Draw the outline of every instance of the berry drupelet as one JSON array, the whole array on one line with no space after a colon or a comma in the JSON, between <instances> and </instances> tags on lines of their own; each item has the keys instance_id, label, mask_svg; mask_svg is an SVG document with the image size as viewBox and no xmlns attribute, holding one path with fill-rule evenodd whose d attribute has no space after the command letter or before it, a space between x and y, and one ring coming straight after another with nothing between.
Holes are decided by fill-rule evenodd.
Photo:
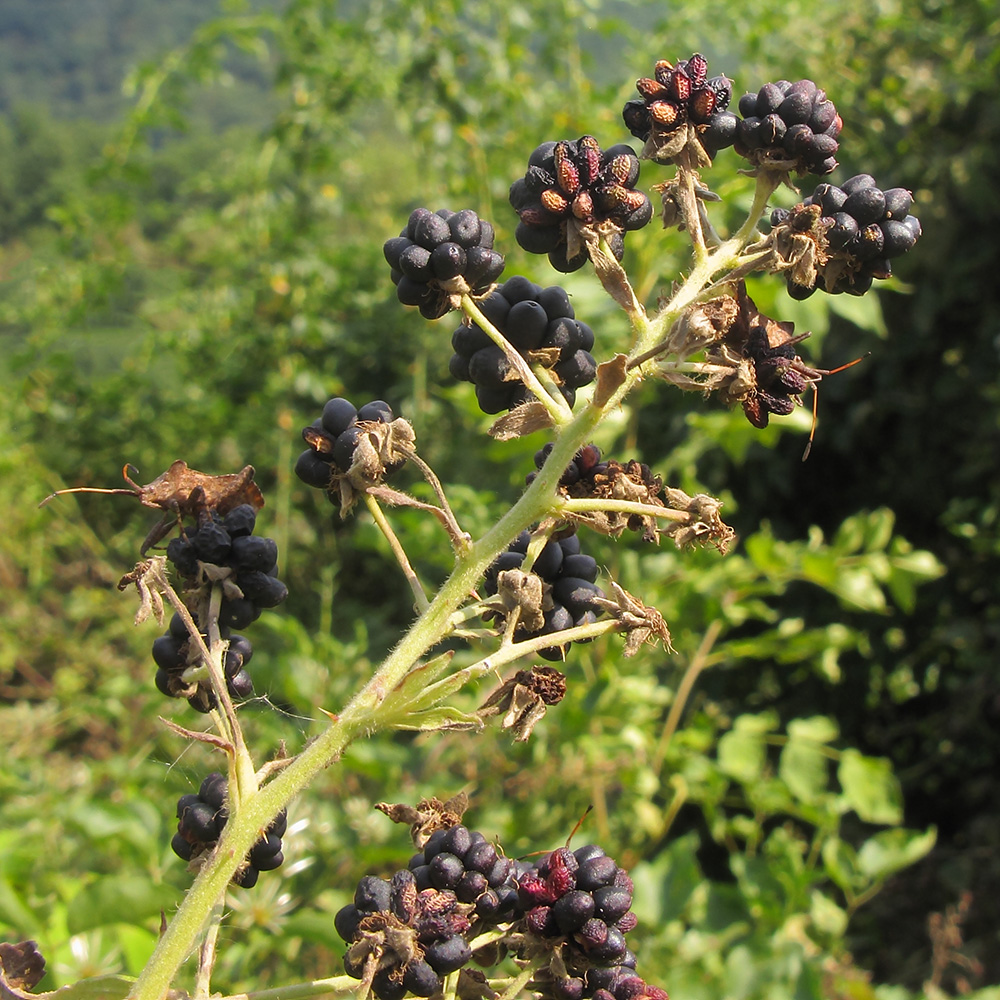
<instances>
[{"instance_id":1,"label":"berry drupelet","mask_svg":"<svg viewBox=\"0 0 1000 1000\"><path fill-rule=\"evenodd\" d=\"M509 279L478 305L488 320L527 361L536 362L546 368L571 407L574 403L577 389L594 381L597 365L591 353L594 343L594 333L588 325L575 319L574 309L565 290L559 286L541 287L520 275ZM505 353L477 324L458 326L452 337L453 354L449 368L455 379L475 383L477 400L483 412L490 414L513 408L533 398L521 380L511 377L511 366Z\"/></svg>"},{"instance_id":2,"label":"berry drupelet","mask_svg":"<svg viewBox=\"0 0 1000 1000\"><path fill-rule=\"evenodd\" d=\"M727 110L732 96L732 81L723 75L707 78L707 60L697 53L675 65L661 59L655 64L653 77L637 80L636 88L641 96L626 103L622 115L628 130L644 142L643 156L661 163L674 162L686 148L693 155L695 165L708 165L719 150L733 145L736 135L738 120L736 115Z\"/></svg>"},{"instance_id":3,"label":"berry drupelet","mask_svg":"<svg viewBox=\"0 0 1000 1000\"><path fill-rule=\"evenodd\" d=\"M494 236L493 226L470 209L454 212L444 209L433 212L426 208L418 208L412 212L406 226L398 237L390 238L383 246L384 255L392 270L391 274L401 303L418 307L422 315L429 319L438 319L457 305L453 297L467 291L477 295L485 294L501 274L504 266L504 257L493 250Z\"/></svg>"},{"instance_id":4,"label":"berry drupelet","mask_svg":"<svg viewBox=\"0 0 1000 1000\"><path fill-rule=\"evenodd\" d=\"M179 799L177 807L178 829L171 842L171 848L182 860L189 861L210 851L216 844L228 819L227 794L227 782L223 775L214 772L204 779L198 793L185 795ZM239 870L232 880L238 886L249 888L256 884L260 872L274 870L283 863L282 841L287 825L287 814L283 809L249 852L246 865Z\"/></svg>"},{"instance_id":5,"label":"berry drupelet","mask_svg":"<svg viewBox=\"0 0 1000 1000\"><path fill-rule=\"evenodd\" d=\"M528 252L547 254L553 267L565 273L577 270L590 258L582 236L585 230L604 235L615 258L621 260L624 250L624 233L644 227L652 218L652 205L646 193L635 189L639 174L639 161L630 145L620 144L603 151L594 136L587 135L575 141L563 140L543 143L531 153L526 174L511 186L508 199L521 220L514 234L520 246Z\"/></svg>"},{"instance_id":6,"label":"berry drupelet","mask_svg":"<svg viewBox=\"0 0 1000 1000\"><path fill-rule=\"evenodd\" d=\"M801 80L794 82L782 81L764 84L757 93L747 93L739 100L738 109L743 118L738 124L734 144L735 151L757 167L823 175L831 173L837 165L835 155L839 147L838 140L843 123L834 105L812 80Z\"/></svg>"}]
</instances>

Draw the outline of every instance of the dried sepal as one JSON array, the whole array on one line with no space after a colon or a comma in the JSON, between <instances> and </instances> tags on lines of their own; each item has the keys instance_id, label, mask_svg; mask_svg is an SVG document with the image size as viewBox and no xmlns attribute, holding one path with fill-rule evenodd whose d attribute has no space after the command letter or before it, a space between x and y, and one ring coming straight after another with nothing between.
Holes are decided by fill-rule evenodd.
<instances>
[{"instance_id":1,"label":"dried sepal","mask_svg":"<svg viewBox=\"0 0 1000 1000\"><path fill-rule=\"evenodd\" d=\"M129 487L116 489L96 489L81 487L57 491L44 499L38 506L43 506L56 496L71 493L86 492L135 495L143 506L165 511L163 519L151 528L140 549L141 555L163 538L176 525L180 524L185 517L201 518L211 510L223 515L239 506L248 504L256 511L264 507L264 498L258 486L253 482L255 470L247 464L238 474L211 475L190 469L184 461L178 459L163 473L148 484L140 485L129 476L130 464L123 467L123 477Z\"/></svg>"},{"instance_id":2,"label":"dried sepal","mask_svg":"<svg viewBox=\"0 0 1000 1000\"><path fill-rule=\"evenodd\" d=\"M490 986L485 974L481 970L465 967L460 970L455 993L457 1000L496 1000L501 995ZM488 947L498 948L497 942L493 942L476 951L477 958L482 957L484 949ZM502 956L498 954L496 960L488 964L493 965L498 964Z\"/></svg>"},{"instance_id":3,"label":"dried sepal","mask_svg":"<svg viewBox=\"0 0 1000 1000\"><path fill-rule=\"evenodd\" d=\"M719 515L722 505L721 501L706 494L690 496L680 489L666 487L664 491L667 506L675 510L681 510L688 514L688 520L671 522L661 530L672 538L679 549L693 544L709 542L724 554L728 549L735 537L734 529L722 521Z\"/></svg>"},{"instance_id":4,"label":"dried sepal","mask_svg":"<svg viewBox=\"0 0 1000 1000\"><path fill-rule=\"evenodd\" d=\"M33 989L45 974L45 960L33 939L17 943L0 942L0 996L11 996L20 998L25 995L20 991Z\"/></svg>"},{"instance_id":5,"label":"dried sepal","mask_svg":"<svg viewBox=\"0 0 1000 1000\"><path fill-rule=\"evenodd\" d=\"M155 556L139 561L133 570L123 576L117 584L118 591L123 591L130 585L134 585L140 597L140 606L135 615L134 624L138 626L153 616L161 628L164 622L164 608L162 594L169 584L166 572L166 556Z\"/></svg>"},{"instance_id":6,"label":"dried sepal","mask_svg":"<svg viewBox=\"0 0 1000 1000\"><path fill-rule=\"evenodd\" d=\"M553 418L544 405L536 400L534 400L519 406L498 418L489 429L490 436L500 441L511 440L553 426Z\"/></svg>"},{"instance_id":7,"label":"dried sepal","mask_svg":"<svg viewBox=\"0 0 1000 1000\"><path fill-rule=\"evenodd\" d=\"M404 804L377 803L374 808L386 815L395 823L408 823L412 840L417 849L421 849L433 833L440 829L447 829L460 824L469 804L468 794L461 792L443 802L435 797L420 800L415 806Z\"/></svg>"},{"instance_id":8,"label":"dried sepal","mask_svg":"<svg viewBox=\"0 0 1000 1000\"><path fill-rule=\"evenodd\" d=\"M333 473L330 487L339 493L342 518L347 516L361 494L382 482L388 469L398 466L414 453L415 435L411 424L400 416L389 423L374 421L361 421L357 426L363 431L354 450L351 466L345 474Z\"/></svg>"},{"instance_id":9,"label":"dried sepal","mask_svg":"<svg viewBox=\"0 0 1000 1000\"><path fill-rule=\"evenodd\" d=\"M543 605L544 601L544 591L542 579L536 574L515 569L500 572L497 578L497 594L505 615L518 611L520 624L530 632L538 632L544 625Z\"/></svg>"},{"instance_id":10,"label":"dried sepal","mask_svg":"<svg viewBox=\"0 0 1000 1000\"><path fill-rule=\"evenodd\" d=\"M627 630L624 652L626 658L635 655L644 643L660 641L669 652L673 652L670 631L663 617L657 609L645 605L613 581L611 583L614 600L606 598L596 598L595 602L613 615Z\"/></svg>"},{"instance_id":11,"label":"dried sepal","mask_svg":"<svg viewBox=\"0 0 1000 1000\"><path fill-rule=\"evenodd\" d=\"M539 721L543 718L547 708L561 701L566 691L566 679L564 674L552 667L537 665L527 670L522 670L506 681L487 699L477 714L484 719L505 713L501 723L502 728L512 730L516 742L526 741Z\"/></svg>"}]
</instances>

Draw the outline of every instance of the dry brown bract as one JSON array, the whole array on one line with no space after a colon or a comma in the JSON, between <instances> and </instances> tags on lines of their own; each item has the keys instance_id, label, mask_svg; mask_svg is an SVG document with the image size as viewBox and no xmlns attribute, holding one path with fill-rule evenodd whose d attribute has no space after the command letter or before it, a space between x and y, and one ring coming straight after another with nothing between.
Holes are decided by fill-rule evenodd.
<instances>
[{"instance_id":1,"label":"dry brown bract","mask_svg":"<svg viewBox=\"0 0 1000 1000\"><path fill-rule=\"evenodd\" d=\"M519 671L496 690L483 705L477 714L484 719L503 713L502 728L513 729L515 742L524 742L529 738L535 726L543 717L548 707L561 701L566 692L566 679L564 674L552 667L538 665L526 670Z\"/></svg>"},{"instance_id":2,"label":"dry brown bract","mask_svg":"<svg viewBox=\"0 0 1000 1000\"><path fill-rule=\"evenodd\" d=\"M390 818L393 822L409 824L411 837L416 847L421 850L432 834L439 829L448 829L461 823L462 817L469 804L468 796L464 793L459 793L445 802L434 797L422 800L415 806L404 804L376 803L375 808Z\"/></svg>"}]
</instances>

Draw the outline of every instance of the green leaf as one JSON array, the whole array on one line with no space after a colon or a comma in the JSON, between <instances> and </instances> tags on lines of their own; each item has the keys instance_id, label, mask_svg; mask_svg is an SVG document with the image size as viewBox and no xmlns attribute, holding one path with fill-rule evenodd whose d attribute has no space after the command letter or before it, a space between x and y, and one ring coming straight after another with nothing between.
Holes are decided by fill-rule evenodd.
<instances>
[{"instance_id":1,"label":"green leaf","mask_svg":"<svg viewBox=\"0 0 1000 1000\"><path fill-rule=\"evenodd\" d=\"M407 715L404 720L396 723L394 728L405 730L426 731L483 729L483 722L477 715L466 713L450 707L441 707Z\"/></svg>"},{"instance_id":2,"label":"green leaf","mask_svg":"<svg viewBox=\"0 0 1000 1000\"><path fill-rule=\"evenodd\" d=\"M817 929L823 933L837 939L841 938L846 929L848 921L848 914L827 896L818 890L813 890L810 901L810 918Z\"/></svg>"},{"instance_id":3,"label":"green leaf","mask_svg":"<svg viewBox=\"0 0 1000 1000\"><path fill-rule=\"evenodd\" d=\"M814 716L806 718L795 719L790 721L787 728L790 739L806 741L819 744L826 744L836 740L839 735L839 729L835 720L827 716Z\"/></svg>"},{"instance_id":4,"label":"green leaf","mask_svg":"<svg viewBox=\"0 0 1000 1000\"><path fill-rule=\"evenodd\" d=\"M38 937L42 925L21 898L8 880L0 877L0 923L6 924L23 936L31 936Z\"/></svg>"},{"instance_id":5,"label":"green leaf","mask_svg":"<svg viewBox=\"0 0 1000 1000\"><path fill-rule=\"evenodd\" d=\"M852 894L864 881L858 869L856 853L852 846L836 837L831 837L823 842L822 855L825 871L834 883L847 894Z\"/></svg>"},{"instance_id":6,"label":"green leaf","mask_svg":"<svg viewBox=\"0 0 1000 1000\"><path fill-rule=\"evenodd\" d=\"M697 833L689 833L672 842L667 850L650 862L642 862L634 867L631 874L636 885L642 888L636 893L633 906L637 918L644 924L652 928L661 926L668 921L676 919L682 915L695 889L704 881L696 857L699 841Z\"/></svg>"},{"instance_id":7,"label":"green leaf","mask_svg":"<svg viewBox=\"0 0 1000 1000\"><path fill-rule=\"evenodd\" d=\"M789 742L783 747L779 760L779 775L794 796L806 803L815 804L822 799L827 791L829 776L829 761L815 742L790 737Z\"/></svg>"},{"instance_id":8,"label":"green leaf","mask_svg":"<svg viewBox=\"0 0 1000 1000\"><path fill-rule=\"evenodd\" d=\"M721 770L730 777L744 783L751 783L761 777L766 760L765 734L774 727L773 717L767 716L743 715L737 718L733 729L720 739L718 749L718 761Z\"/></svg>"},{"instance_id":9,"label":"green leaf","mask_svg":"<svg viewBox=\"0 0 1000 1000\"><path fill-rule=\"evenodd\" d=\"M936 829L932 827L923 832L901 829L882 831L875 835L864 843L858 853L858 866L862 872L874 879L881 880L926 856L936 843Z\"/></svg>"},{"instance_id":10,"label":"green leaf","mask_svg":"<svg viewBox=\"0 0 1000 1000\"><path fill-rule=\"evenodd\" d=\"M902 820L901 790L889 760L884 758L868 757L853 749L847 749L843 754L838 769L838 776L842 789L842 803L846 809L853 809L862 820L873 823L896 824Z\"/></svg>"},{"instance_id":11,"label":"green leaf","mask_svg":"<svg viewBox=\"0 0 1000 1000\"><path fill-rule=\"evenodd\" d=\"M867 611L883 612L886 608L885 595L871 572L866 568L842 568L831 589L842 602Z\"/></svg>"},{"instance_id":12,"label":"green leaf","mask_svg":"<svg viewBox=\"0 0 1000 1000\"><path fill-rule=\"evenodd\" d=\"M60 988L52 992L37 995L45 1000L115 1000L126 997L135 981L132 977L117 975L107 975L87 978Z\"/></svg>"},{"instance_id":13,"label":"green leaf","mask_svg":"<svg viewBox=\"0 0 1000 1000\"><path fill-rule=\"evenodd\" d=\"M168 885L155 885L140 874L104 876L82 889L70 902L67 912L67 923L70 934L78 934L98 927L124 922L135 922L158 916L161 911L168 910L178 904L178 890Z\"/></svg>"}]
</instances>

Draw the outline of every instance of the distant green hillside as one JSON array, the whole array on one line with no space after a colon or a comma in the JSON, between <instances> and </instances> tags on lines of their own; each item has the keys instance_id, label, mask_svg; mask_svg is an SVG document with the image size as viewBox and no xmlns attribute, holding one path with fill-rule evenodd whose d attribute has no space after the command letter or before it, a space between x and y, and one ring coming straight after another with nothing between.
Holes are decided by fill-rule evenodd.
<instances>
[{"instance_id":1,"label":"distant green hillside","mask_svg":"<svg viewBox=\"0 0 1000 1000\"><path fill-rule=\"evenodd\" d=\"M2 0L0 7L0 115L24 105L45 106L56 118L83 117L105 121L118 118L128 104L122 93L122 81L132 66L155 57L188 39L198 25L228 10L284 5L264 0L238 5L222 0L11 0ZM217 125L253 120L261 115L260 96L266 72L253 62L242 60L233 68L238 83L245 84L211 96L202 110Z\"/></svg>"}]
</instances>

